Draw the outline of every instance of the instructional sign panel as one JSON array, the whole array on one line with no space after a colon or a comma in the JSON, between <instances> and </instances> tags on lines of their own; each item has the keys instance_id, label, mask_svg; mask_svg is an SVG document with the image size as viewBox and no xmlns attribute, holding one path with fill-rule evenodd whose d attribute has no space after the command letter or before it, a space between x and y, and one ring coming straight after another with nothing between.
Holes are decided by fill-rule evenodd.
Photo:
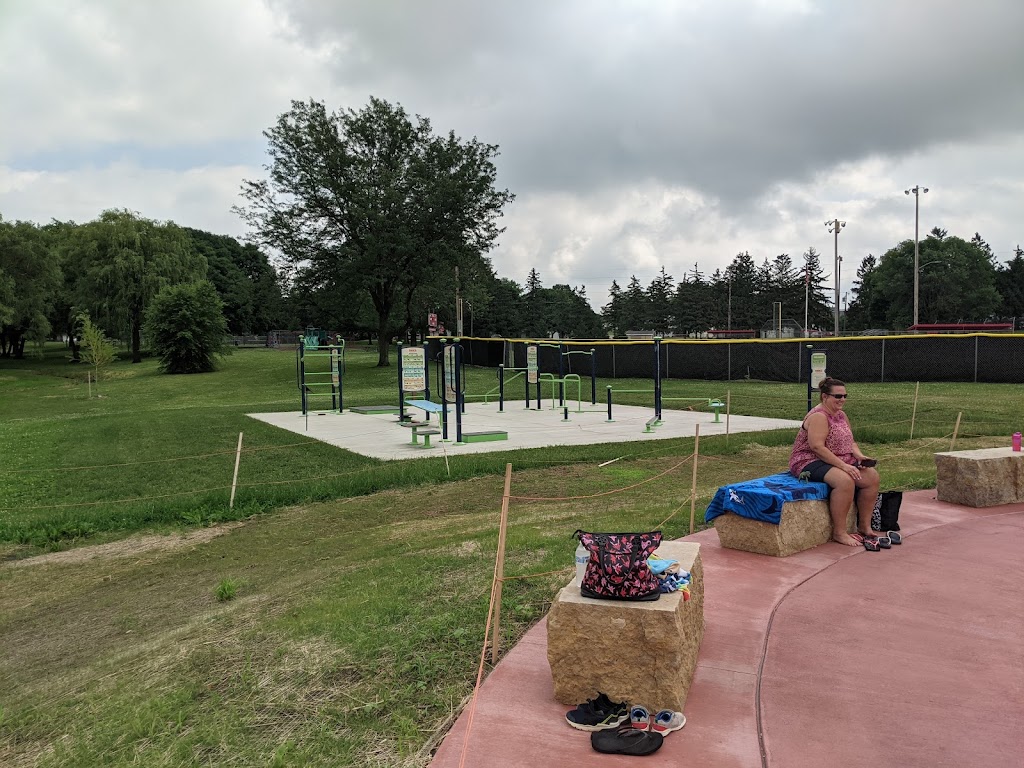
<instances>
[{"instance_id":1,"label":"instructional sign panel","mask_svg":"<svg viewBox=\"0 0 1024 768\"><path fill-rule=\"evenodd\" d=\"M534 345L527 346L527 383L534 384L538 382L538 347Z\"/></svg>"},{"instance_id":2,"label":"instructional sign panel","mask_svg":"<svg viewBox=\"0 0 1024 768\"><path fill-rule=\"evenodd\" d=\"M426 390L425 375L425 353L423 347L402 347L402 390L408 392L419 392Z\"/></svg>"},{"instance_id":3,"label":"instructional sign panel","mask_svg":"<svg viewBox=\"0 0 1024 768\"><path fill-rule=\"evenodd\" d=\"M813 352L810 357L811 372L810 381L812 390L817 392L819 383L828 376L826 370L827 358L825 352Z\"/></svg>"},{"instance_id":4,"label":"instructional sign panel","mask_svg":"<svg viewBox=\"0 0 1024 768\"><path fill-rule=\"evenodd\" d=\"M456 349L454 345L449 345L445 347L445 367L445 377L446 399L449 402L456 402L456 361L455 357Z\"/></svg>"}]
</instances>

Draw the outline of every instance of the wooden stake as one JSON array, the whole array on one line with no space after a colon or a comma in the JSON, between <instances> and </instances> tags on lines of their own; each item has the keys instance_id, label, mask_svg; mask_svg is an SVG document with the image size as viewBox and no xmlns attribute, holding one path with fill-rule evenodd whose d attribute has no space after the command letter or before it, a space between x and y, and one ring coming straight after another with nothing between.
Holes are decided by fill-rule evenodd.
<instances>
[{"instance_id":1,"label":"wooden stake","mask_svg":"<svg viewBox=\"0 0 1024 768\"><path fill-rule=\"evenodd\" d=\"M499 528L498 547L495 569L494 594L494 616L491 652L492 664L496 663L500 648L500 624L504 561L507 525L510 497L510 491L512 471L512 463L507 463L506 468L505 481Z\"/></svg>"},{"instance_id":2,"label":"wooden stake","mask_svg":"<svg viewBox=\"0 0 1024 768\"><path fill-rule=\"evenodd\" d=\"M90 400L91 398L91 372L87 372L88 392L88 396Z\"/></svg>"},{"instance_id":3,"label":"wooden stake","mask_svg":"<svg viewBox=\"0 0 1024 768\"><path fill-rule=\"evenodd\" d=\"M920 383L918 380L915 387L915 392L913 406L912 416L909 439L913 439L916 416L916 412L918 400L918 395Z\"/></svg>"},{"instance_id":4,"label":"wooden stake","mask_svg":"<svg viewBox=\"0 0 1024 768\"><path fill-rule=\"evenodd\" d=\"M237 480L239 470L240 460L243 438L243 433L240 431L237 445L236 454L236 458L233 475L231 491L229 505L229 509L233 509L236 492Z\"/></svg>"},{"instance_id":5,"label":"wooden stake","mask_svg":"<svg viewBox=\"0 0 1024 768\"><path fill-rule=\"evenodd\" d=\"M730 431L730 423L731 401L731 390L727 390L726 410L726 441L728 446Z\"/></svg>"},{"instance_id":6,"label":"wooden stake","mask_svg":"<svg viewBox=\"0 0 1024 768\"><path fill-rule=\"evenodd\" d=\"M958 414L950 446L950 452L954 448L958 433L960 424L961 422L962 412L958 412Z\"/></svg>"},{"instance_id":7,"label":"wooden stake","mask_svg":"<svg viewBox=\"0 0 1024 768\"><path fill-rule=\"evenodd\" d=\"M691 500L690 521L689 533L694 534L694 528L696 492L697 476L697 468L699 452L699 423L695 428L695 440L693 460L692 481L690 502Z\"/></svg>"}]
</instances>

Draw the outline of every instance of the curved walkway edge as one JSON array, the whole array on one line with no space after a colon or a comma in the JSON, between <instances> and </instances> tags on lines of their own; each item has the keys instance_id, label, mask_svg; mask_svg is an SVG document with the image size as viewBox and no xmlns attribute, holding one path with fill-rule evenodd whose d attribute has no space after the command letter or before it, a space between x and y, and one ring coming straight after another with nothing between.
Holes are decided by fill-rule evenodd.
<instances>
[{"instance_id":1,"label":"curved walkway edge","mask_svg":"<svg viewBox=\"0 0 1024 768\"><path fill-rule=\"evenodd\" d=\"M944 765L1019 766L1024 743L1018 724L1024 719L1024 659L1009 633L1019 632L1022 610L1019 536L1024 535L1024 503L978 510L939 502L933 490L905 493L900 517L905 543L891 550L872 553L831 543L782 559L720 548L713 529L686 538L700 542L705 582L705 634L686 706L687 726L667 739L656 760L708 768L773 768ZM614 767L635 764L631 758L596 754L587 734L570 729L563 720L566 707L555 702L546 653L546 623L541 621L503 658L481 687L464 768L545 768L570 764ZM942 728L949 719L950 676L933 667L971 661L970 648L983 646L989 662L956 677L956 690L970 702L981 702L989 685L998 683L1002 717L966 717L968 724L987 720L983 738L994 747L980 752L983 763L962 760L963 751L972 747L963 729ZM468 720L462 715L441 744L430 768L459 768ZM868 735L882 728L914 748L898 755ZM958 595L958 574L975 565L974 555L983 556L985 567ZM898 623L909 616L899 602L924 606L913 614L914 636ZM899 661L898 686L883 669L865 671L865 666L890 664ZM984 627L956 633L955 653L940 644L952 629L969 630L981 621ZM997 580L1004 591L990 590L984 600L984 579ZM960 557L956 546L968 536L976 542ZM990 546L999 536L1006 539L1006 546Z\"/></svg>"}]
</instances>

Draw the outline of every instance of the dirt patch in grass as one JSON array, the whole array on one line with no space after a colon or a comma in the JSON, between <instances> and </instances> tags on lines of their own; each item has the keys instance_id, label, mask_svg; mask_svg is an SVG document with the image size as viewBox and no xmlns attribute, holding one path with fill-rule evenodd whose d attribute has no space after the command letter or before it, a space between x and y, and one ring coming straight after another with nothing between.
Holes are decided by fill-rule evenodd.
<instances>
[{"instance_id":1,"label":"dirt patch in grass","mask_svg":"<svg viewBox=\"0 0 1024 768\"><path fill-rule=\"evenodd\" d=\"M64 551L44 554L0 564L0 567L15 568L43 565L67 565L78 564L96 559L106 559L129 558L156 551L169 551L205 543L245 524L242 522L232 522L216 526L195 530L180 534L133 536L122 540Z\"/></svg>"}]
</instances>

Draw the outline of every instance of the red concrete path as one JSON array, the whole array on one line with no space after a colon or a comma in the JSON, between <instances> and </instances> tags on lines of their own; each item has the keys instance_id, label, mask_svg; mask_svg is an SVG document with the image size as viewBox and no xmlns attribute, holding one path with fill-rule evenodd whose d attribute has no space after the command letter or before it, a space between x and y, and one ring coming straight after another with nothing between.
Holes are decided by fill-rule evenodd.
<instances>
[{"instance_id":1,"label":"red concrete path","mask_svg":"<svg viewBox=\"0 0 1024 768\"><path fill-rule=\"evenodd\" d=\"M653 759L662 764L708 768L896 767L1024 768L1024 504L976 510L935 501L933 490L905 494L900 516L906 543L878 554L830 543L782 560L720 548L714 531L698 533L705 576L705 633L694 682L686 704L687 726L669 737ZM482 686L466 753L465 768L542 768L565 765L618 767L635 764L635 758L602 755L591 750L588 734L570 729L563 720L566 707L555 702L546 657L546 626L542 621L503 659ZM462 756L468 717L464 712L439 748L430 768L458 768Z\"/></svg>"}]
</instances>

